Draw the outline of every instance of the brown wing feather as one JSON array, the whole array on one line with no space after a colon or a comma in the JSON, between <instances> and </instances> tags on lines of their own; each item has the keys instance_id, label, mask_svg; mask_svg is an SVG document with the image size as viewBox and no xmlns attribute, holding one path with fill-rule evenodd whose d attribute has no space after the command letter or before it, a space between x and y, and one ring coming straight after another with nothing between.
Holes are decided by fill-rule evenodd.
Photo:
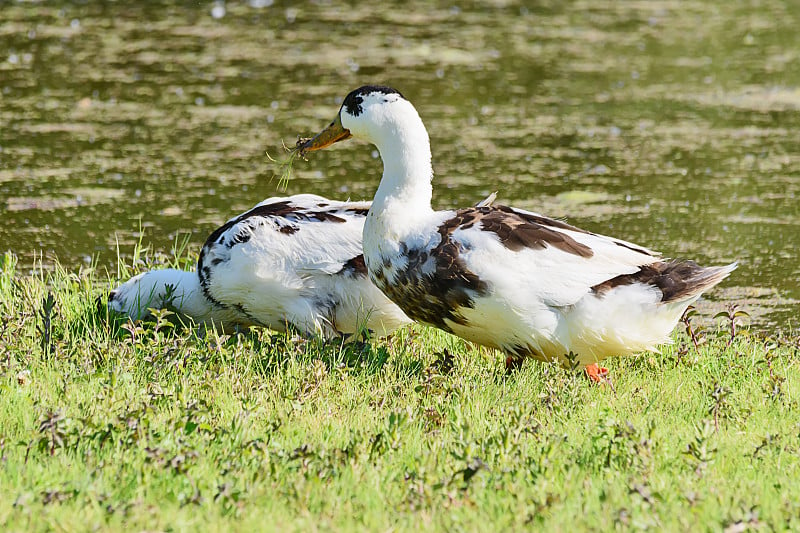
<instances>
[{"instance_id":1,"label":"brown wing feather","mask_svg":"<svg viewBox=\"0 0 800 533\"><path fill-rule=\"evenodd\" d=\"M672 260L641 266L636 273L617 276L592 287L592 291L601 296L616 287L638 283L651 286L660 290L662 294L662 302L680 301L696 295L719 281L725 269L717 267L702 267L693 261Z\"/></svg>"},{"instance_id":2,"label":"brown wing feather","mask_svg":"<svg viewBox=\"0 0 800 533\"><path fill-rule=\"evenodd\" d=\"M453 218L443 224L452 230L459 229L468 229L480 221L482 230L495 233L503 245L511 251L519 251L526 248L535 249L543 249L547 247L553 247L565 252L586 258L593 257L593 252L591 248L577 241L559 229L583 233L588 233L564 223L533 214L515 210L506 206L495 206L473 207L459 210Z\"/></svg>"}]
</instances>

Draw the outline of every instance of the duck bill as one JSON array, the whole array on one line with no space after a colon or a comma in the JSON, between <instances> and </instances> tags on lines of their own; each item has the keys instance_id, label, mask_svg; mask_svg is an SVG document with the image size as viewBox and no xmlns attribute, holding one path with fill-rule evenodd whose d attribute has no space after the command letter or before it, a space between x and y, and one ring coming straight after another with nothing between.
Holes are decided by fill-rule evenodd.
<instances>
[{"instance_id":1,"label":"duck bill","mask_svg":"<svg viewBox=\"0 0 800 533\"><path fill-rule=\"evenodd\" d=\"M341 119L338 114L336 119L325 129L312 138L298 143L297 147L302 153L319 150L327 147L341 140L351 137L350 131L344 128L341 123Z\"/></svg>"}]
</instances>

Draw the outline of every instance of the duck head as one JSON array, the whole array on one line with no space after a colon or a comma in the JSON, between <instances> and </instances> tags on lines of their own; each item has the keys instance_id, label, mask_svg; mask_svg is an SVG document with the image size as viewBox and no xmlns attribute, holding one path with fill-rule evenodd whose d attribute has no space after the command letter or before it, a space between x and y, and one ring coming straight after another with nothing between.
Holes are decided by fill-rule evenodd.
<instances>
[{"instance_id":1,"label":"duck head","mask_svg":"<svg viewBox=\"0 0 800 533\"><path fill-rule=\"evenodd\" d=\"M361 87L348 94L331 124L313 138L299 141L296 149L302 154L327 147L339 141L352 137L364 140L376 146L383 162L383 173L366 225L371 225L376 213L381 213L384 220L394 217L405 220L404 224L409 225L407 214L410 210L417 212L419 222L432 213L430 204L432 193L431 182L433 175L429 137L421 118L412 104L398 91L390 87L369 85Z\"/></svg>"},{"instance_id":2,"label":"duck head","mask_svg":"<svg viewBox=\"0 0 800 533\"><path fill-rule=\"evenodd\" d=\"M398 91L390 87L374 85L365 85L349 93L344 100L335 118L328 127L312 138L299 140L297 148L302 153L323 149L339 141L352 137L359 138L376 145L380 148L390 138L411 131L419 132L422 122L412 104Z\"/></svg>"}]
</instances>

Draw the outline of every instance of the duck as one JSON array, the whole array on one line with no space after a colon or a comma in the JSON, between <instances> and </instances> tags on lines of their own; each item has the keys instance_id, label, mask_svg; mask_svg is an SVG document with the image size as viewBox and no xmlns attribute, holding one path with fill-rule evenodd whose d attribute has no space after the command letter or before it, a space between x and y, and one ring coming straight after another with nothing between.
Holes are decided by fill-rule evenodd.
<instances>
[{"instance_id":1,"label":"duck","mask_svg":"<svg viewBox=\"0 0 800 533\"><path fill-rule=\"evenodd\" d=\"M659 345L670 342L670 334L687 308L705 292L726 278L737 266L735 262L724 266L702 267L692 260L665 259L656 251L622 240L590 232L538 213L494 203L457 209L439 210L432 209L432 159L429 135L415 107L395 88L367 84L347 94L333 121L314 137L299 139L295 148L302 156L354 137L376 146L383 164L383 172L363 227L363 250L366 268L372 281L412 319L506 354L506 368L511 371L528 358L582 368L593 382L606 382L609 371L598 364L607 358L657 350Z\"/></svg>"},{"instance_id":2,"label":"duck","mask_svg":"<svg viewBox=\"0 0 800 533\"><path fill-rule=\"evenodd\" d=\"M287 197L268 198L247 211L229 220L210 234L201 249L195 270L159 269L138 274L110 292L107 305L110 311L136 319L146 318L150 309L168 309L199 324L216 325L226 331L257 326L283 332L292 331L305 336L319 335L326 339L353 336L368 331L383 337L412 321L374 285L368 277L361 246L362 230L371 202L338 201L311 194L300 194Z\"/></svg>"}]
</instances>

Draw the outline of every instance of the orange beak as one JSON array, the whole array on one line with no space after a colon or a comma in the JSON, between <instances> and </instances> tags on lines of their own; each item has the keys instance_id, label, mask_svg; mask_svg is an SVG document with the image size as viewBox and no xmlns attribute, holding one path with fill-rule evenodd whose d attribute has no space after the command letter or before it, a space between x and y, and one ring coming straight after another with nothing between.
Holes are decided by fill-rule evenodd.
<instances>
[{"instance_id":1,"label":"orange beak","mask_svg":"<svg viewBox=\"0 0 800 533\"><path fill-rule=\"evenodd\" d=\"M296 148L303 154L307 152L323 149L339 141L351 137L350 131L344 128L341 123L340 115L337 114L335 120L326 128L319 133L314 137L310 139L298 141Z\"/></svg>"}]
</instances>

